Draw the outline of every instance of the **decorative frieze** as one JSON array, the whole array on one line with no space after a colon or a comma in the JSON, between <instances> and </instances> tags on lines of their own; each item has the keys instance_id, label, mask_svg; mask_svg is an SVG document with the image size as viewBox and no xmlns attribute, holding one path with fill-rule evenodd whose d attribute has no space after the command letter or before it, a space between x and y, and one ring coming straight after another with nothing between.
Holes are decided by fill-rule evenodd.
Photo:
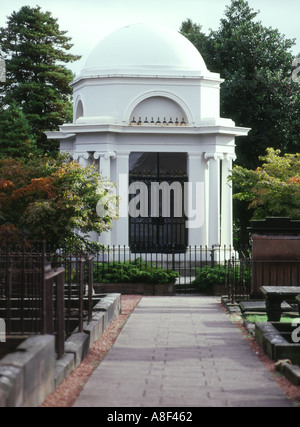
<instances>
[{"instance_id":1,"label":"decorative frieze","mask_svg":"<svg viewBox=\"0 0 300 427\"><path fill-rule=\"evenodd\" d=\"M132 120L130 121L130 125L153 125L174 126L186 126L187 124L186 120L183 116L180 121L177 116L175 119L171 117L168 119L165 117L161 118L161 117L154 118L154 117L149 118L147 117L143 117L145 118L140 117L137 119L136 117L132 117Z\"/></svg>"}]
</instances>

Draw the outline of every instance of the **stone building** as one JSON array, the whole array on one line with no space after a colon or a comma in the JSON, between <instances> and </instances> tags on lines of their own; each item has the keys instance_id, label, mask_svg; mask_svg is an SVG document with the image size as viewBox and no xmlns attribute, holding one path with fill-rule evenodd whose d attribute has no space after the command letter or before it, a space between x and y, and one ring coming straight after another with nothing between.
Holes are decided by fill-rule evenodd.
<instances>
[{"instance_id":1,"label":"stone building","mask_svg":"<svg viewBox=\"0 0 300 427\"><path fill-rule=\"evenodd\" d=\"M228 180L235 155L235 136L247 136L249 129L237 127L231 119L220 118L220 86L223 81L219 74L211 73L197 49L184 37L178 33L155 25L135 24L118 29L100 41L91 52L81 73L72 83L74 98L74 121L61 126L60 131L48 133L48 139L59 139L61 152L70 152L72 157L84 166L95 163L103 175L116 183L123 206L122 213L111 231L100 236L100 242L111 245L119 245L149 252L168 252L172 250L183 253L189 245L195 246L232 245L232 189ZM129 198L136 207L136 215L127 209ZM138 190L135 195L132 189Z\"/></svg>"}]
</instances>

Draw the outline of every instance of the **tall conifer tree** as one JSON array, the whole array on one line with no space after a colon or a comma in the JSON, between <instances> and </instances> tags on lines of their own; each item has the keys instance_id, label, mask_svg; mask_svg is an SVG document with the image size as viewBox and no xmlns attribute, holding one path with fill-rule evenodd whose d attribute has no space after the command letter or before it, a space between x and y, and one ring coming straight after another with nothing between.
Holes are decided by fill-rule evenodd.
<instances>
[{"instance_id":1,"label":"tall conifer tree","mask_svg":"<svg viewBox=\"0 0 300 427\"><path fill-rule=\"evenodd\" d=\"M55 151L59 147L49 145L44 132L58 129L59 125L66 121L70 121L72 117L72 107L71 100L72 90L69 84L74 77L71 71L65 65L81 58L69 52L72 47L71 38L66 35L66 31L60 30L57 20L48 12L43 12L39 6L32 8L24 5L18 12L14 12L8 17L7 26L0 29L0 56L6 60L6 81L2 87L1 100L2 108L9 105L14 101L20 106L32 129L38 145L45 153Z\"/></svg>"},{"instance_id":2,"label":"tall conifer tree","mask_svg":"<svg viewBox=\"0 0 300 427\"><path fill-rule=\"evenodd\" d=\"M30 157L35 157L41 154L36 145L36 142L29 124L20 107L13 102L10 107L4 110L0 114L0 159L5 158L21 158L26 159Z\"/></svg>"}]
</instances>

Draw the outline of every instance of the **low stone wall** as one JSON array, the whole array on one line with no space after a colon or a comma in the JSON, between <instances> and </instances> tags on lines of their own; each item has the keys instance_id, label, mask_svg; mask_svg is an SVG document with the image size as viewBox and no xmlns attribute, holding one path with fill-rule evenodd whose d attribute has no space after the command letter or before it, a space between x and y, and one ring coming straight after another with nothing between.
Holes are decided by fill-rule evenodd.
<instances>
[{"instance_id":1,"label":"low stone wall","mask_svg":"<svg viewBox=\"0 0 300 427\"><path fill-rule=\"evenodd\" d=\"M94 283L93 287L96 293L120 293L126 295L132 295L137 294L141 295L162 296L169 296L175 295L175 284L162 284L140 283L111 283L107 284L99 283Z\"/></svg>"},{"instance_id":2,"label":"low stone wall","mask_svg":"<svg viewBox=\"0 0 300 427\"><path fill-rule=\"evenodd\" d=\"M51 335L39 335L31 336L24 341L17 347L15 351L3 357L0 361L0 407L37 407L41 405L46 398L70 373L74 369L79 365L86 355L91 347L99 338L111 323L121 312L121 298L120 294L107 294L94 306L93 311L92 321L84 324L84 332L81 333L75 330L73 334L68 338L65 344L65 352L62 358L56 361L55 344L55 337Z\"/></svg>"},{"instance_id":3,"label":"low stone wall","mask_svg":"<svg viewBox=\"0 0 300 427\"><path fill-rule=\"evenodd\" d=\"M285 359L289 359L294 364L300 366L300 344L292 342L291 337L292 331L297 328L291 325L291 323L277 322L263 322L265 323L255 322L255 339L264 351L272 360L276 361Z\"/></svg>"},{"instance_id":4,"label":"low stone wall","mask_svg":"<svg viewBox=\"0 0 300 427\"><path fill-rule=\"evenodd\" d=\"M226 285L215 285L217 284L213 285L213 296L221 296L226 295L228 294L228 290Z\"/></svg>"}]
</instances>

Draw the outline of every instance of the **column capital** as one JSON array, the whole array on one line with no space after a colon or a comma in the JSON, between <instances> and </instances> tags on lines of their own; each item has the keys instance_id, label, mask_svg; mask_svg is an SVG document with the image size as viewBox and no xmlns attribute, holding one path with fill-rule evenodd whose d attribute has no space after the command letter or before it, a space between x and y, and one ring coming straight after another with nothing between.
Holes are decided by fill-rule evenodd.
<instances>
[{"instance_id":1,"label":"column capital","mask_svg":"<svg viewBox=\"0 0 300 427\"><path fill-rule=\"evenodd\" d=\"M87 152L77 152L73 154L73 160L77 161L81 158L86 159L84 160L88 160L90 158L90 154Z\"/></svg>"},{"instance_id":2,"label":"column capital","mask_svg":"<svg viewBox=\"0 0 300 427\"><path fill-rule=\"evenodd\" d=\"M97 160L101 157L101 153L99 152L94 152L93 156L95 160Z\"/></svg>"},{"instance_id":3,"label":"column capital","mask_svg":"<svg viewBox=\"0 0 300 427\"><path fill-rule=\"evenodd\" d=\"M231 161L235 161L237 157L235 153L224 153L224 160Z\"/></svg>"},{"instance_id":4,"label":"column capital","mask_svg":"<svg viewBox=\"0 0 300 427\"><path fill-rule=\"evenodd\" d=\"M102 157L106 160L109 160L111 158L115 159L116 157L116 153L114 152L110 152L106 151L108 152L95 152L93 156L96 160L100 158L101 157Z\"/></svg>"},{"instance_id":5,"label":"column capital","mask_svg":"<svg viewBox=\"0 0 300 427\"><path fill-rule=\"evenodd\" d=\"M204 153L204 159L208 161L211 160L216 160L221 159L221 161L224 157L224 154L223 153L219 153L216 152L212 153Z\"/></svg>"}]
</instances>

